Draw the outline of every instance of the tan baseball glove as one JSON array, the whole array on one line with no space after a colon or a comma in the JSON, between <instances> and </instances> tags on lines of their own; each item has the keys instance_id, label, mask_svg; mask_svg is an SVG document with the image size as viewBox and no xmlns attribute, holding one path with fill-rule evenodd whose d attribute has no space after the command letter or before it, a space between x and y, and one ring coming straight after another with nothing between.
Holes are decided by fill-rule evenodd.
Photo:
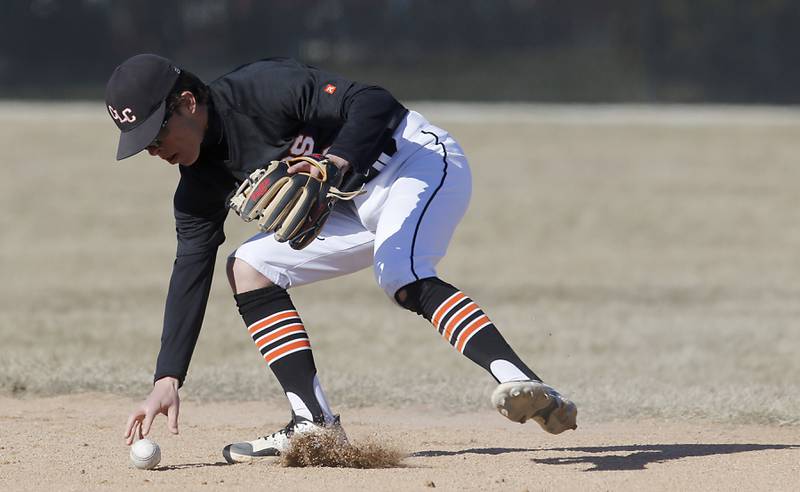
<instances>
[{"instance_id":1,"label":"tan baseball glove","mask_svg":"<svg viewBox=\"0 0 800 492\"><path fill-rule=\"evenodd\" d=\"M265 232L274 232L275 239L280 242L289 242L291 247L299 250L311 243L319 234L334 204L340 199L349 200L360 194L361 190L350 192L343 192L338 189L342 181L342 174L334 164L320 155L295 157L280 161L272 161L267 168L254 171L239 187L230 200L230 207L246 222L257 221L261 230ZM289 174L287 168L303 160L321 171L319 177L304 172Z\"/></svg>"}]
</instances>

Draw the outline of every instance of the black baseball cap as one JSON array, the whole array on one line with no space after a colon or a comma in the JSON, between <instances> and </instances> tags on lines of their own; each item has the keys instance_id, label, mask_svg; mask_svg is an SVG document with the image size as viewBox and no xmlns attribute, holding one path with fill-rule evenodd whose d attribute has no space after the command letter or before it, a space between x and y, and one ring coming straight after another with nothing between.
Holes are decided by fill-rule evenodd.
<instances>
[{"instance_id":1,"label":"black baseball cap","mask_svg":"<svg viewBox=\"0 0 800 492\"><path fill-rule=\"evenodd\" d=\"M121 160L136 154L146 148L157 136L161 128L166 110L166 100L182 70L169 60L155 54L140 54L126 60L114 70L107 84L105 97L107 110L121 132L117 152L116 159Z\"/></svg>"}]
</instances>

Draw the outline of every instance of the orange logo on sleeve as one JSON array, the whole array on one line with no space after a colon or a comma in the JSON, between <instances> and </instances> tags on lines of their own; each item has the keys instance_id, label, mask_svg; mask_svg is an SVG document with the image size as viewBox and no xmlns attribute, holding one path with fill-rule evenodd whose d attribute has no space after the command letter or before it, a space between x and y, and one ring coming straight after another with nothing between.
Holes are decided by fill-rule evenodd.
<instances>
[{"instance_id":1,"label":"orange logo on sleeve","mask_svg":"<svg viewBox=\"0 0 800 492\"><path fill-rule=\"evenodd\" d=\"M332 84L327 84L323 90L327 93L327 94L332 95L336 92L336 86Z\"/></svg>"}]
</instances>

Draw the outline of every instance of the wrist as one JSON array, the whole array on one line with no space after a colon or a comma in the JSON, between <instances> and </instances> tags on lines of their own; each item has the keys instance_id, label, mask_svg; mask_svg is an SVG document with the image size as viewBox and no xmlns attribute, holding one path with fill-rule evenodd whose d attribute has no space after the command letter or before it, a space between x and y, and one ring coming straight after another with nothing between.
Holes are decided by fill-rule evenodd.
<instances>
[{"instance_id":1,"label":"wrist","mask_svg":"<svg viewBox=\"0 0 800 492\"><path fill-rule=\"evenodd\" d=\"M174 377L170 376L165 376L155 381L154 386L172 386L176 390L178 389L180 384L178 379Z\"/></svg>"}]
</instances>

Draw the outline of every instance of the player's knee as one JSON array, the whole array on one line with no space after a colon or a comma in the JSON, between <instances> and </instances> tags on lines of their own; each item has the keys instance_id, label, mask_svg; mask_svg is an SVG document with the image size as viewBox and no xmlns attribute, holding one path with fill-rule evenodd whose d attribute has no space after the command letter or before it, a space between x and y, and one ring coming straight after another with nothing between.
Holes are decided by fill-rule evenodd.
<instances>
[{"instance_id":1,"label":"player's knee","mask_svg":"<svg viewBox=\"0 0 800 492\"><path fill-rule=\"evenodd\" d=\"M395 264L400 262L386 261L381 261L377 257L374 266L374 274L376 282L389 298L398 302L398 295L403 296L399 293L402 289L414 283L415 279L412 273L408 268L407 263L400 265ZM416 272L427 278L436 276L436 274L433 268L422 265Z\"/></svg>"},{"instance_id":2,"label":"player's knee","mask_svg":"<svg viewBox=\"0 0 800 492\"><path fill-rule=\"evenodd\" d=\"M404 286L395 293L394 298L398 305L406 309L421 315L421 307L419 301L419 292L418 294L420 280L411 284Z\"/></svg>"},{"instance_id":3,"label":"player's knee","mask_svg":"<svg viewBox=\"0 0 800 492\"><path fill-rule=\"evenodd\" d=\"M394 296L395 301L402 307L425 317L425 303L431 297L430 295L438 286L445 285L450 285L435 277L428 277L408 284L397 290Z\"/></svg>"},{"instance_id":4,"label":"player's knee","mask_svg":"<svg viewBox=\"0 0 800 492\"><path fill-rule=\"evenodd\" d=\"M246 292L268 287L274 285L271 281L247 263L237 258L229 258L226 270L231 288L234 294Z\"/></svg>"}]
</instances>

